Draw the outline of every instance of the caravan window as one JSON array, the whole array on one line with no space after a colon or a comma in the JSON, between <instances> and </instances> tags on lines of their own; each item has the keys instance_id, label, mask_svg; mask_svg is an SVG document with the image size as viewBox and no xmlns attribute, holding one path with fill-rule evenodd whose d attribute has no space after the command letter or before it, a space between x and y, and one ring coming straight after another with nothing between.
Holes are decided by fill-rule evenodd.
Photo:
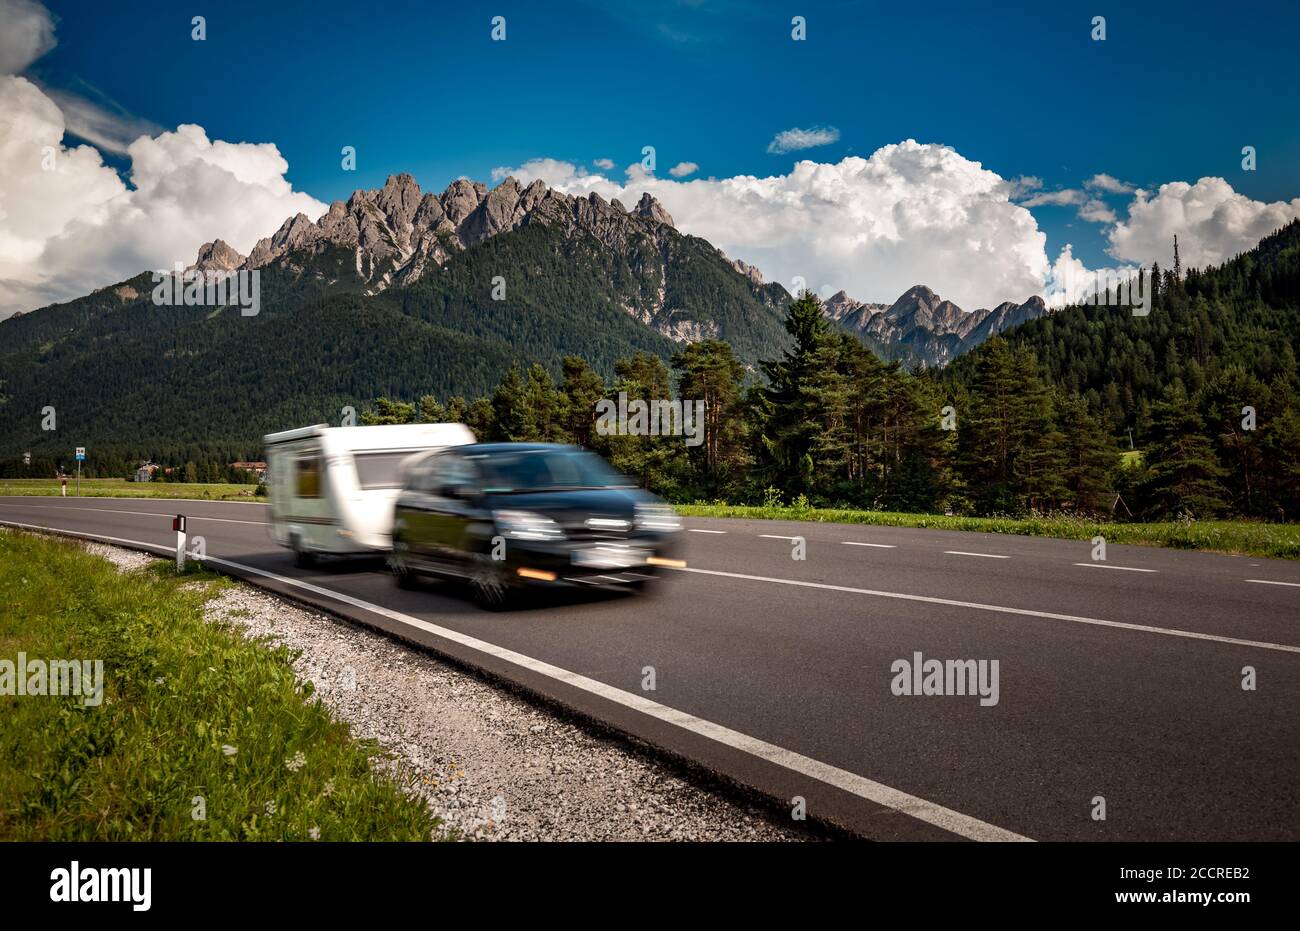
<instances>
[{"instance_id":1,"label":"caravan window","mask_svg":"<svg viewBox=\"0 0 1300 931\"><path fill-rule=\"evenodd\" d=\"M398 452L358 453L354 457L359 486L364 490L400 487L400 466L404 459L412 455L409 450Z\"/></svg>"},{"instance_id":2,"label":"caravan window","mask_svg":"<svg viewBox=\"0 0 1300 931\"><path fill-rule=\"evenodd\" d=\"M295 476L294 483L296 498L321 498L321 471L320 460L318 456L312 456L295 459Z\"/></svg>"}]
</instances>

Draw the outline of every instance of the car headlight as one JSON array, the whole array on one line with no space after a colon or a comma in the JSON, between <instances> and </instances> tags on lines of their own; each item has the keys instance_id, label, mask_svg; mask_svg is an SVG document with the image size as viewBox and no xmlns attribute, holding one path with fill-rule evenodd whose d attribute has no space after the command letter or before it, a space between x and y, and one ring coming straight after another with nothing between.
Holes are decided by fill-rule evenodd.
<instances>
[{"instance_id":1,"label":"car headlight","mask_svg":"<svg viewBox=\"0 0 1300 931\"><path fill-rule=\"evenodd\" d=\"M499 510L493 512L493 518L500 533L509 539L539 541L558 541L564 538L563 530L551 519L533 512L512 510Z\"/></svg>"},{"instance_id":2,"label":"car headlight","mask_svg":"<svg viewBox=\"0 0 1300 931\"><path fill-rule=\"evenodd\" d=\"M638 504L635 508L635 525L638 530L658 532L675 532L680 530L682 526L681 519L670 506L663 504Z\"/></svg>"}]
</instances>

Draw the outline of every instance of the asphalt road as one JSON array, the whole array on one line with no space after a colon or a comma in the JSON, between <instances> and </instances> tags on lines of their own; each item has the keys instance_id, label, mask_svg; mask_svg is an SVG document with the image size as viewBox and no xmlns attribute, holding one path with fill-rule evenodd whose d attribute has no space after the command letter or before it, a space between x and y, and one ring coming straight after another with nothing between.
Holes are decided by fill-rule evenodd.
<instances>
[{"instance_id":1,"label":"asphalt road","mask_svg":"<svg viewBox=\"0 0 1300 931\"><path fill-rule=\"evenodd\" d=\"M1089 542L879 527L736 520L688 520L684 556L688 563L648 597L582 593L501 614L481 611L443 584L406 593L376 564L341 563L302 570L268 538L263 504L115 499L0 498L0 520L165 547L175 546L169 515L184 512L219 568L443 653L777 799L803 798L809 815L876 839L1192 840L1300 840L1300 563L1110 545L1104 565L1092 562ZM998 661L998 703L982 704L978 695L894 695L892 664L920 652L924 659ZM793 559L794 536L805 537L805 559ZM1243 689L1243 668L1255 669L1256 689ZM655 689L643 689L647 667L654 667ZM1095 819L1097 796L1105 799L1105 820Z\"/></svg>"}]
</instances>

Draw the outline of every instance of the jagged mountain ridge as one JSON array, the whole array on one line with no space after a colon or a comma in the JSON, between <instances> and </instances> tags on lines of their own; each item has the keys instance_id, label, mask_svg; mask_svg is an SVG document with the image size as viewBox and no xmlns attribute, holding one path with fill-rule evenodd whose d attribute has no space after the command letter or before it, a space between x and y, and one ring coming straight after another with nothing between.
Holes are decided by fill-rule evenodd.
<instances>
[{"instance_id":1,"label":"jagged mountain ridge","mask_svg":"<svg viewBox=\"0 0 1300 931\"><path fill-rule=\"evenodd\" d=\"M605 248L628 259L640 285L632 295L623 294L622 310L677 342L716 337L737 339L720 320L704 318L672 297L672 254L682 252L682 239L706 246L695 251L739 274L767 319L751 322L773 332L789 295L778 285L765 284L758 270L731 260L702 240L679 233L669 212L647 192L630 211L619 200L607 201L594 192L586 197L564 194L536 180L526 186L509 176L494 188L466 179L456 180L441 195L422 191L410 174L391 175L379 190L357 190L345 201L335 201L315 223L302 213L285 220L275 234L259 241L246 258L220 240L203 245L192 268L222 273L279 264L301 271L304 258L333 245L354 251L356 275L366 283L366 294L375 295L391 287L412 285L445 266L451 257L497 236L539 223L570 237L590 235ZM511 269L500 270L508 280Z\"/></svg>"},{"instance_id":2,"label":"jagged mountain ridge","mask_svg":"<svg viewBox=\"0 0 1300 931\"><path fill-rule=\"evenodd\" d=\"M837 325L856 334L883 357L934 367L942 366L992 336L1028 320L1043 316L1049 312L1042 298L1034 295L1020 305L1008 300L991 309L979 309L967 312L923 285L915 285L889 305L855 301L842 290L823 302L824 313Z\"/></svg>"},{"instance_id":3,"label":"jagged mountain ridge","mask_svg":"<svg viewBox=\"0 0 1300 931\"><path fill-rule=\"evenodd\" d=\"M335 201L315 223L302 213L285 220L275 234L259 241L246 258L220 240L203 245L193 268L221 273L279 263L301 273L304 255L312 255L331 245L351 250L367 295L413 284L444 267L451 257L491 238L539 222L570 237L588 233L605 248L632 259L631 269L641 285L619 299L622 310L676 342L718 337L744 341L733 325L728 333L718 320L706 319L673 301L669 293L671 252L680 235L670 214L647 192L630 211L618 200L606 201L594 192L584 198L559 192L536 180L526 186L509 176L495 188L460 178L439 194L423 192L410 174L391 175L380 190L357 190L345 201ZM995 333L1048 312L1041 298L968 312L918 284L889 305L856 301L842 291L823 302L824 312L838 325L854 333L885 358L940 367ZM760 269L708 247L748 283L757 302L773 312L761 321L764 337L781 341L772 325L790 296L778 285L766 283Z\"/></svg>"}]
</instances>

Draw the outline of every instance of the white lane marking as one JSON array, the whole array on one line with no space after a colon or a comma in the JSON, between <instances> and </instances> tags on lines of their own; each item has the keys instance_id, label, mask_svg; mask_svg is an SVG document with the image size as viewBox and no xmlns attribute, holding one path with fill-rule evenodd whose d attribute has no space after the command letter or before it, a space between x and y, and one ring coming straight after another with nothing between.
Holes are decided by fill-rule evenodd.
<instances>
[{"instance_id":1,"label":"white lane marking","mask_svg":"<svg viewBox=\"0 0 1300 931\"><path fill-rule=\"evenodd\" d=\"M842 541L840 542L845 545L879 548L898 548L894 545L849 541Z\"/></svg>"},{"instance_id":2,"label":"white lane marking","mask_svg":"<svg viewBox=\"0 0 1300 931\"><path fill-rule=\"evenodd\" d=\"M1283 586L1294 587L1300 587L1300 583L1296 583L1280 581L1253 579L1246 579L1245 582L1259 584L1263 584Z\"/></svg>"},{"instance_id":3,"label":"white lane marking","mask_svg":"<svg viewBox=\"0 0 1300 931\"><path fill-rule=\"evenodd\" d=\"M1006 559L1010 556L993 554L959 551L943 551L949 555L956 555L1000 559Z\"/></svg>"},{"instance_id":4,"label":"white lane marking","mask_svg":"<svg viewBox=\"0 0 1300 931\"><path fill-rule=\"evenodd\" d=\"M729 532L725 531L705 529L687 528L688 532L710 534L725 534Z\"/></svg>"},{"instance_id":5,"label":"white lane marking","mask_svg":"<svg viewBox=\"0 0 1300 931\"><path fill-rule=\"evenodd\" d=\"M1080 562L1072 564L1075 566L1086 567L1093 567L1147 573L1155 573L1159 570L1143 568L1128 567L1096 562L1084 563Z\"/></svg>"},{"instance_id":6,"label":"white lane marking","mask_svg":"<svg viewBox=\"0 0 1300 931\"><path fill-rule=\"evenodd\" d=\"M88 495L77 497L65 498L57 494L50 495L0 495L0 503L8 503L16 501L47 501L56 502L68 500L93 500L129 502L139 500L151 502L160 502L182 504L206 504L210 503L249 506L271 507L268 502L225 499L183 498L174 498L143 496L116 497L105 495ZM0 480L1 487L4 480Z\"/></svg>"},{"instance_id":7,"label":"white lane marking","mask_svg":"<svg viewBox=\"0 0 1300 931\"><path fill-rule=\"evenodd\" d=\"M79 506L56 506L52 508L43 508L38 505L5 505L12 508L19 508L61 511L84 511L158 517L164 519L170 519L172 515L164 512L148 512L111 508L95 508ZM220 522L266 526L266 522L196 516L187 514L187 520ZM167 499L180 501L184 499Z\"/></svg>"},{"instance_id":8,"label":"white lane marking","mask_svg":"<svg viewBox=\"0 0 1300 931\"><path fill-rule=\"evenodd\" d=\"M1300 654L1300 646L1248 640L1171 628L1165 628L1041 611L935 597L866 589L822 583L736 573L687 567L675 571L727 577L872 596L1033 617L1201 640Z\"/></svg>"},{"instance_id":9,"label":"white lane marking","mask_svg":"<svg viewBox=\"0 0 1300 931\"><path fill-rule=\"evenodd\" d=\"M794 536L773 535L765 534L759 534L758 536L762 538L779 539L781 540L792 541L799 539L798 537Z\"/></svg>"},{"instance_id":10,"label":"white lane marking","mask_svg":"<svg viewBox=\"0 0 1300 931\"><path fill-rule=\"evenodd\" d=\"M285 576L208 555L205 561L249 572L352 605L500 659L619 704L834 787L973 841L1032 841L1027 837L770 743L582 675L471 636L348 595ZM118 542L153 550L159 548L152 544L71 531L59 531L73 536ZM2 523L38 530L48 529L6 521Z\"/></svg>"}]
</instances>

